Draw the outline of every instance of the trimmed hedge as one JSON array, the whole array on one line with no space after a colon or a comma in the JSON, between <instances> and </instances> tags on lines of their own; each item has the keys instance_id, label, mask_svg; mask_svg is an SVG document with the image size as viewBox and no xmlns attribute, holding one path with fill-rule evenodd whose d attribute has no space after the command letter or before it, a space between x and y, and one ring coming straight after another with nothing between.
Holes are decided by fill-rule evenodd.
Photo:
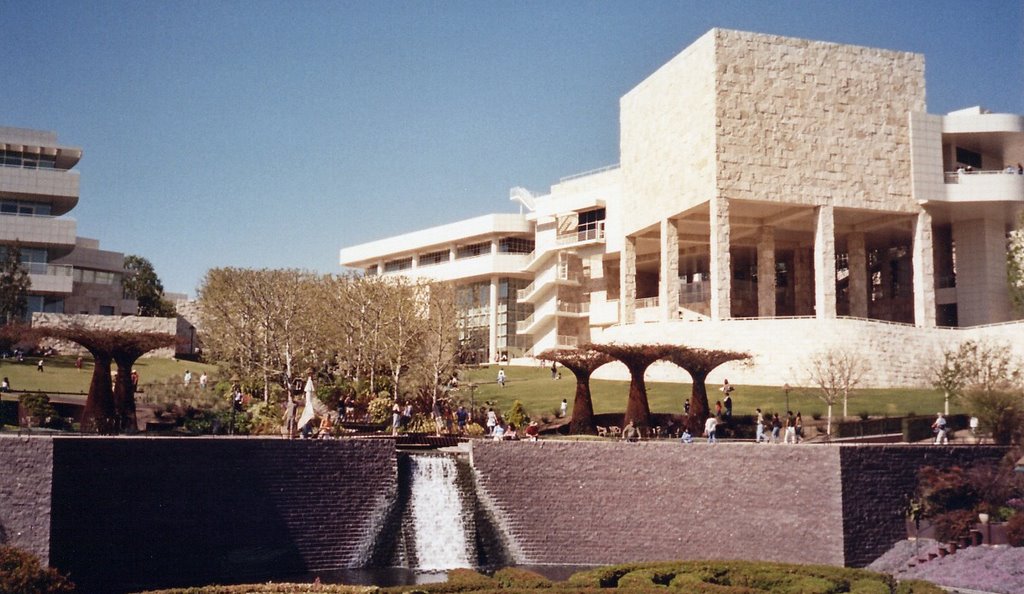
<instances>
[{"instance_id":1,"label":"trimmed hedge","mask_svg":"<svg viewBox=\"0 0 1024 594\"><path fill-rule=\"evenodd\" d=\"M943 590L929 583L921 581L907 581L896 585L890 576L859 569L826 566L737 561L672 562L636 563L604 567L577 572L564 582L553 582L535 573L513 567L497 571L493 578L468 569L451 570L447 582L384 588L302 584L266 584L251 586L215 586L182 590L167 590L152 594L232 594L255 593L294 594L317 593L418 594L470 592L474 594L526 594L540 590L556 593L605 594L611 589L628 594L665 594L672 591L689 594L943 594Z\"/></svg>"}]
</instances>

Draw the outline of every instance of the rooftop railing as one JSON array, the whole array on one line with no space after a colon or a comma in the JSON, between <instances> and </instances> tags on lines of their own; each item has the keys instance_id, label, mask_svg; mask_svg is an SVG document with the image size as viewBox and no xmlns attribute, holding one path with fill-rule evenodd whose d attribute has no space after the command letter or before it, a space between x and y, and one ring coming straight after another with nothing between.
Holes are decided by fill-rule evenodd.
<instances>
[{"instance_id":1,"label":"rooftop railing","mask_svg":"<svg viewBox=\"0 0 1024 594\"><path fill-rule=\"evenodd\" d=\"M620 168L620 164L614 164L566 176L559 179L560 183L588 176Z\"/></svg>"}]
</instances>

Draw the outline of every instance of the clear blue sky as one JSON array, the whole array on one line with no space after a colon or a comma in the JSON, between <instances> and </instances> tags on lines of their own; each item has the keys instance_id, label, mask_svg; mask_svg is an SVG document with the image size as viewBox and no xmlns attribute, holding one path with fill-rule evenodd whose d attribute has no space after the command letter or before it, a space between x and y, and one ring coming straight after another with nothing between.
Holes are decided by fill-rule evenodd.
<instances>
[{"instance_id":1,"label":"clear blue sky","mask_svg":"<svg viewBox=\"0 0 1024 594\"><path fill-rule=\"evenodd\" d=\"M487 212L515 211L507 190L516 185L544 191L561 176L618 162L618 100L622 95L713 26L923 53L926 57L927 103L932 114L980 104L994 111L1024 113L1024 3L1018 1L685 1L267 2L257 1L103 2L1 0L0 125L54 130L62 143L82 147L80 204L72 213L81 235L100 239L104 247L150 258L169 291L193 293L210 266L294 267L337 273L339 248Z\"/></svg>"}]
</instances>

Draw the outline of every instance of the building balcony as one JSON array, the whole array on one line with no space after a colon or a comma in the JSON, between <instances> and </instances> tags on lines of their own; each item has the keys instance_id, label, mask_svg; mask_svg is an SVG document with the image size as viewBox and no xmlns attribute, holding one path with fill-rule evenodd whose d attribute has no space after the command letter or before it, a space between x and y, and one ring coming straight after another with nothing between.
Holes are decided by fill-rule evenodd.
<instances>
[{"instance_id":1,"label":"building balcony","mask_svg":"<svg viewBox=\"0 0 1024 594\"><path fill-rule=\"evenodd\" d=\"M51 203L52 213L56 216L64 214L76 206L79 198L79 172L59 169L38 169L4 166L0 166L0 192L6 197L27 199Z\"/></svg>"},{"instance_id":2,"label":"building balcony","mask_svg":"<svg viewBox=\"0 0 1024 594\"><path fill-rule=\"evenodd\" d=\"M47 294L68 295L72 293L73 285L73 266L31 263L26 265L31 283L30 292L34 294Z\"/></svg>"},{"instance_id":3,"label":"building balcony","mask_svg":"<svg viewBox=\"0 0 1024 594\"><path fill-rule=\"evenodd\" d=\"M530 258L530 254L497 253L487 253L482 255L458 259L435 264L422 265L395 271L383 273L383 276L402 276L440 281L461 280L483 277L511 275L523 273Z\"/></svg>"},{"instance_id":4,"label":"building balcony","mask_svg":"<svg viewBox=\"0 0 1024 594\"><path fill-rule=\"evenodd\" d=\"M987 170L968 173L946 173L944 178L945 184L945 201L950 202L994 202L998 201L1019 202L1024 202L1024 175L1018 175L1015 170L1012 174L1004 170L994 171Z\"/></svg>"},{"instance_id":5,"label":"building balcony","mask_svg":"<svg viewBox=\"0 0 1024 594\"><path fill-rule=\"evenodd\" d=\"M575 232L558 235L556 241L559 248L563 248L602 243L605 241L605 221L602 220L592 225L580 228Z\"/></svg>"},{"instance_id":6,"label":"building balcony","mask_svg":"<svg viewBox=\"0 0 1024 594\"><path fill-rule=\"evenodd\" d=\"M51 250L51 257L57 257L71 252L76 244L76 224L75 220L52 217L4 214L0 216L0 243L11 244L18 241L22 246L39 247L44 247Z\"/></svg>"}]
</instances>

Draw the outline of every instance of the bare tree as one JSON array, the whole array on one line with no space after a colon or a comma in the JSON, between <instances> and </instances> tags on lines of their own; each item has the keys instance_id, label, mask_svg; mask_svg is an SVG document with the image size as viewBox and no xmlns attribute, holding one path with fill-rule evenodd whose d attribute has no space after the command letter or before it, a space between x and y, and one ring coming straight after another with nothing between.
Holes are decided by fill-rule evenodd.
<instances>
[{"instance_id":1,"label":"bare tree","mask_svg":"<svg viewBox=\"0 0 1024 594\"><path fill-rule=\"evenodd\" d=\"M858 386L869 371L867 363L860 357L848 349L834 348L819 353L811 357L806 364L805 372L809 381L819 389L818 397L829 406L826 433L831 434L832 416L832 408L841 398L843 403L843 417L848 416L848 401L853 390Z\"/></svg>"},{"instance_id":2,"label":"bare tree","mask_svg":"<svg viewBox=\"0 0 1024 594\"><path fill-rule=\"evenodd\" d=\"M452 283L438 282L423 287L424 297L426 304L426 315L423 347L424 351L425 370L429 373L429 381L431 386L432 404L436 404L442 387L452 375L455 368L458 345L458 315L456 303L456 289Z\"/></svg>"},{"instance_id":3,"label":"bare tree","mask_svg":"<svg viewBox=\"0 0 1024 594\"><path fill-rule=\"evenodd\" d=\"M577 382L572 416L569 430L570 434L596 434L596 430L591 392L589 384L591 375L596 369L613 360L611 355L593 349L588 345L583 345L577 349L549 349L537 356L542 360L556 361L572 372L576 378Z\"/></svg>"},{"instance_id":4,"label":"bare tree","mask_svg":"<svg viewBox=\"0 0 1024 594\"><path fill-rule=\"evenodd\" d=\"M704 424L709 415L709 406L706 385L706 379L710 372L719 366L730 361L745 360L750 358L749 353L720 350L690 348L683 346L672 347L666 358L688 372L692 379L692 385L690 401L690 410L687 419L687 428L696 435L703 430Z\"/></svg>"},{"instance_id":5,"label":"bare tree","mask_svg":"<svg viewBox=\"0 0 1024 594\"><path fill-rule=\"evenodd\" d=\"M932 368L932 384L935 388L944 391L944 414L949 415L949 401L951 396L960 396L968 380L968 364L967 359L969 352L968 343L964 343L955 348L943 349Z\"/></svg>"},{"instance_id":6,"label":"bare tree","mask_svg":"<svg viewBox=\"0 0 1024 594\"><path fill-rule=\"evenodd\" d=\"M380 341L385 359L391 373L393 396L396 401L400 398L400 381L403 374L423 356L423 342L426 331L426 313L423 302L418 301L418 287L404 277L395 277L390 284L390 289L384 302L383 317L383 324Z\"/></svg>"}]
</instances>

